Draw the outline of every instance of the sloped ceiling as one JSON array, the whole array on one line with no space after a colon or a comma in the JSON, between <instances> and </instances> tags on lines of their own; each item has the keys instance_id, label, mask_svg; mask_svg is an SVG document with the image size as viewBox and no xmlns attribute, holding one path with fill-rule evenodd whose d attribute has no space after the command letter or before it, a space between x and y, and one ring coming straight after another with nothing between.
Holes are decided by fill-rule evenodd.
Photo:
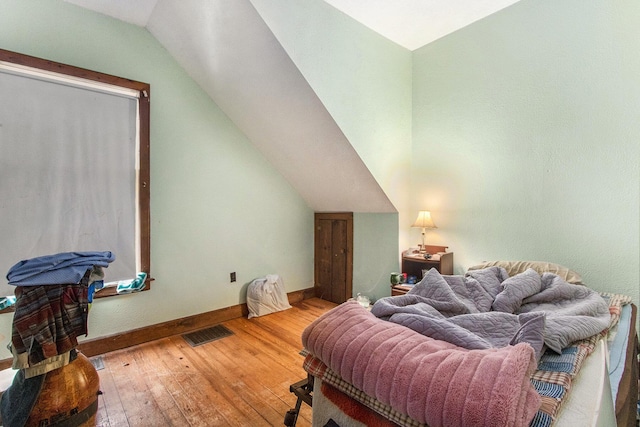
<instances>
[{"instance_id":1,"label":"sloped ceiling","mask_svg":"<svg viewBox=\"0 0 640 427\"><path fill-rule=\"evenodd\" d=\"M226 1L222 0L64 0L70 3L146 28L171 54L300 194L314 211L395 212L395 208L307 82L283 49L249 0ZM511 4L518 0L324 0L333 6L400 45L412 50Z\"/></svg>"}]
</instances>

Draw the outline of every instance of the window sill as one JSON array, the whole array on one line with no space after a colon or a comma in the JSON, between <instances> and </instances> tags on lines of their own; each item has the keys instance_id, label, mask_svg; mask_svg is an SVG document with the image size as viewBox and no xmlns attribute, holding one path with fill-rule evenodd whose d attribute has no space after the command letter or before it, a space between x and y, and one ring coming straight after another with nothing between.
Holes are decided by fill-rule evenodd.
<instances>
[{"instance_id":1,"label":"window sill","mask_svg":"<svg viewBox=\"0 0 640 427\"><path fill-rule=\"evenodd\" d=\"M148 291L151 287L151 282L155 279L151 278L147 278L145 287L143 290L131 293L119 294L116 291L116 287L114 286L106 287L102 289L94 294L94 299L98 299L117 296L129 295L142 292ZM15 312L15 305L0 310L0 314L11 313Z\"/></svg>"}]
</instances>

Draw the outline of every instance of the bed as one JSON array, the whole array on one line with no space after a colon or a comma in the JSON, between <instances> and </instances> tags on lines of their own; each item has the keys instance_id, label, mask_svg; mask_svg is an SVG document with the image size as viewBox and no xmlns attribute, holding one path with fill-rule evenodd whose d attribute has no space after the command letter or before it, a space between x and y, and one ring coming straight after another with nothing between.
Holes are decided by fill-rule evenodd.
<instances>
[{"instance_id":1,"label":"bed","mask_svg":"<svg viewBox=\"0 0 640 427\"><path fill-rule=\"evenodd\" d=\"M305 330L302 337L306 355L303 368L314 377L313 426L507 426L636 426L638 394L638 338L635 326L637 309L629 297L595 292L582 285L579 274L555 264L522 262L494 262L473 267L463 276L441 276L431 271L407 295L382 298L368 311L353 300L344 303L319 318ZM500 309L517 313L482 313L488 297ZM498 288L483 282L472 283L473 277L502 277ZM520 290L530 285L544 294L544 298ZM446 318L460 316L459 310L467 310L452 328ZM423 316L435 308L448 316ZM445 286L446 302L432 303L444 297L438 286ZM556 324L566 328L560 334L553 331ZM543 286L533 285L536 274ZM511 293L506 299L499 293L505 290ZM555 302L570 295L571 301ZM486 317L494 326L486 327ZM446 296L452 289L454 298Z\"/></svg>"}]
</instances>

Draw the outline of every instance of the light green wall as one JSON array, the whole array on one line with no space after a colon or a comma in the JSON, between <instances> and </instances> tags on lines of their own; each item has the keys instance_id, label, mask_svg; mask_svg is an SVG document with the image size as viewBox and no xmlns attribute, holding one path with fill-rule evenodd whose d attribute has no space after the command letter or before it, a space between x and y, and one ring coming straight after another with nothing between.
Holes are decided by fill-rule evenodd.
<instances>
[{"instance_id":1,"label":"light green wall","mask_svg":"<svg viewBox=\"0 0 640 427\"><path fill-rule=\"evenodd\" d=\"M234 305L245 301L246 283L257 277L272 273L281 274L288 292L313 287L313 213L276 170L272 168L205 93L195 84L146 30L105 17L57 0L1 0L0 5L0 48L150 83L151 87L151 267L154 280L151 292L97 300L90 313L88 340L165 321ZM0 315L0 334L10 335L12 314ZM6 339L0 346L0 358L11 357L5 349ZM238 283L229 284L229 274L237 271Z\"/></svg>"},{"instance_id":2,"label":"light green wall","mask_svg":"<svg viewBox=\"0 0 640 427\"><path fill-rule=\"evenodd\" d=\"M404 217L410 206L410 195L407 191L409 183L411 135L411 85L412 59L411 52L367 28L323 1L313 0L251 0L280 43L304 76L399 212L400 240L404 239L411 213ZM396 234L398 226L389 232Z\"/></svg>"},{"instance_id":3,"label":"light green wall","mask_svg":"<svg viewBox=\"0 0 640 427\"><path fill-rule=\"evenodd\" d=\"M407 224L411 221L409 183L411 144L411 81L412 63L411 52L363 26L323 1L311 0L250 0L318 96L381 186L400 214L354 214L354 250L353 295L361 293L375 299L390 295L389 272L399 270L399 241L406 240Z\"/></svg>"},{"instance_id":4,"label":"light green wall","mask_svg":"<svg viewBox=\"0 0 640 427\"><path fill-rule=\"evenodd\" d=\"M541 260L560 263L578 271L593 289L630 295L639 303L640 93L640 2L623 0L580 1L524 0L510 7L414 52L413 145L412 191L416 198L415 210L426 204L432 208L439 228L431 239L448 244L455 253L455 271L461 273L472 264L485 260Z\"/></svg>"},{"instance_id":5,"label":"light green wall","mask_svg":"<svg viewBox=\"0 0 640 427\"><path fill-rule=\"evenodd\" d=\"M393 231L398 230L398 214L383 214L355 213L354 218L354 243L353 294L354 298L358 293L368 296L373 301L390 295L390 272L399 271L398 250L398 233Z\"/></svg>"}]
</instances>

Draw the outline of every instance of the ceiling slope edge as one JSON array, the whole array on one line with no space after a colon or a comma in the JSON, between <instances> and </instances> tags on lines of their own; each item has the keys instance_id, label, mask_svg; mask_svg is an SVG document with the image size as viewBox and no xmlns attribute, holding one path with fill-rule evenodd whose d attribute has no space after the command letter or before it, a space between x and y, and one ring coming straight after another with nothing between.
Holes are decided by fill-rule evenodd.
<instances>
[{"instance_id":1,"label":"ceiling slope edge","mask_svg":"<svg viewBox=\"0 0 640 427\"><path fill-rule=\"evenodd\" d=\"M312 209L319 212L340 211L388 213L397 211L315 93L258 13L248 0L225 1L219 0L196 0L189 3L191 8L169 0L159 0L146 27L151 33L252 142L296 190Z\"/></svg>"}]
</instances>

